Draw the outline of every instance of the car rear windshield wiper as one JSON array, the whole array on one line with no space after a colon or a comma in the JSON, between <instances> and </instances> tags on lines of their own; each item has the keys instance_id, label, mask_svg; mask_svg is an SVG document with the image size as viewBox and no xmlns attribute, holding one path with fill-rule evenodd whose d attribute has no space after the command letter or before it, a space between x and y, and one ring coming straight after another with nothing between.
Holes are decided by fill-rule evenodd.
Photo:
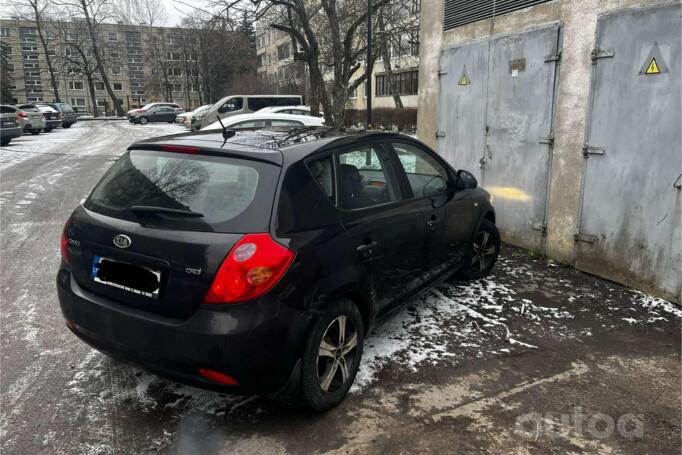
<instances>
[{"instance_id":1,"label":"car rear windshield wiper","mask_svg":"<svg viewBox=\"0 0 682 455\"><path fill-rule=\"evenodd\" d=\"M202 217L205 216L201 213L188 210L175 209L163 207L154 206L150 206L134 205L128 209L137 214L159 214L182 217Z\"/></svg>"}]
</instances>

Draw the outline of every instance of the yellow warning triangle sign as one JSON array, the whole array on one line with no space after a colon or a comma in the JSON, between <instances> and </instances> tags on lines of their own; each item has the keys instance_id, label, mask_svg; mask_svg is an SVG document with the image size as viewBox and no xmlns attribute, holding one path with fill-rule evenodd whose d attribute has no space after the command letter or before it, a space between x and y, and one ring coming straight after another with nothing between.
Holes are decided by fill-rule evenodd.
<instances>
[{"instance_id":1,"label":"yellow warning triangle sign","mask_svg":"<svg viewBox=\"0 0 682 455\"><path fill-rule=\"evenodd\" d=\"M458 84L461 86L469 85L470 83L470 82L466 74L462 74Z\"/></svg>"},{"instance_id":2,"label":"yellow warning triangle sign","mask_svg":"<svg viewBox=\"0 0 682 455\"><path fill-rule=\"evenodd\" d=\"M660 70L655 58L652 58L651 62L650 63L645 72L645 74L649 75L650 74L660 74Z\"/></svg>"}]
</instances>

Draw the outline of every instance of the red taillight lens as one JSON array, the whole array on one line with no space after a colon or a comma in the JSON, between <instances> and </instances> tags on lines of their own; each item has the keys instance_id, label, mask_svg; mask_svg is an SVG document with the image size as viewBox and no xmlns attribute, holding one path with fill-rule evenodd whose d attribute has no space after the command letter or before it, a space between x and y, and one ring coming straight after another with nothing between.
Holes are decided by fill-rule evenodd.
<instances>
[{"instance_id":1,"label":"red taillight lens","mask_svg":"<svg viewBox=\"0 0 682 455\"><path fill-rule=\"evenodd\" d=\"M64 114L63 112L59 112L58 116L59 116L60 119L63 119L64 118Z\"/></svg>"},{"instance_id":2,"label":"red taillight lens","mask_svg":"<svg viewBox=\"0 0 682 455\"><path fill-rule=\"evenodd\" d=\"M258 234L248 234L241 238L224 260L204 300L208 304L237 303L258 297L268 292L279 280L284 274L292 262L295 256L294 252L274 241L269 234L264 233Z\"/></svg>"},{"instance_id":3,"label":"red taillight lens","mask_svg":"<svg viewBox=\"0 0 682 455\"><path fill-rule=\"evenodd\" d=\"M26 116L27 118L27 113L23 111L19 111L18 113L19 117L25 118Z\"/></svg>"},{"instance_id":4,"label":"red taillight lens","mask_svg":"<svg viewBox=\"0 0 682 455\"><path fill-rule=\"evenodd\" d=\"M239 385L238 381L226 374L222 373L212 370L204 368L199 368L198 370L201 375L205 378L212 381L227 385Z\"/></svg>"},{"instance_id":5,"label":"red taillight lens","mask_svg":"<svg viewBox=\"0 0 682 455\"><path fill-rule=\"evenodd\" d=\"M69 264L68 249L68 239L67 235L68 225L68 220L62 231L61 240L60 245L61 243L61 256L64 263Z\"/></svg>"}]
</instances>

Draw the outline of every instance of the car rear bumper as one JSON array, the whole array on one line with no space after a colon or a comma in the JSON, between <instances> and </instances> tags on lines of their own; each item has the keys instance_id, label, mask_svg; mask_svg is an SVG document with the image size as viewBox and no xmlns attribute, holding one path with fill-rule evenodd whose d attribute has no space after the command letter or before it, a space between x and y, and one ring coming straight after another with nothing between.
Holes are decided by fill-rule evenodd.
<instances>
[{"instance_id":1,"label":"car rear bumper","mask_svg":"<svg viewBox=\"0 0 682 455\"><path fill-rule=\"evenodd\" d=\"M148 370L196 386L231 393L275 393L287 384L302 350L308 325L312 317L272 299L261 298L255 301L213 309L202 306L187 320L173 319L129 307L87 291L79 286L68 269L61 267L57 277L57 286L60 305L68 327L79 337L93 347L114 357L134 363ZM198 372L198 368L206 368L226 374L239 381L239 386L228 386L204 379Z\"/></svg>"},{"instance_id":2,"label":"car rear bumper","mask_svg":"<svg viewBox=\"0 0 682 455\"><path fill-rule=\"evenodd\" d=\"M0 128L0 137L5 138L14 138L22 136L23 132L23 128L21 126L18 126L14 127L4 127Z\"/></svg>"},{"instance_id":3,"label":"car rear bumper","mask_svg":"<svg viewBox=\"0 0 682 455\"><path fill-rule=\"evenodd\" d=\"M46 123L46 127L49 128L56 128L60 126L62 122L63 121L59 119L56 119L52 120L47 120Z\"/></svg>"}]
</instances>

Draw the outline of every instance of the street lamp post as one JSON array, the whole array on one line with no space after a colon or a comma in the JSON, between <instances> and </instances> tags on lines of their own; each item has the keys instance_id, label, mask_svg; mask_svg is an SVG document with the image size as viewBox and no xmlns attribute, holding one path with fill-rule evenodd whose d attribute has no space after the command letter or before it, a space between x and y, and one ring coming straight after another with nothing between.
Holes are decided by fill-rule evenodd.
<instances>
[{"instance_id":1,"label":"street lamp post","mask_svg":"<svg viewBox=\"0 0 682 455\"><path fill-rule=\"evenodd\" d=\"M372 100L371 96L372 92L372 81L371 77L372 73L372 9L372 0L368 0L367 15L367 47L366 70L366 114L367 120L366 125L368 130L372 128Z\"/></svg>"}]
</instances>

